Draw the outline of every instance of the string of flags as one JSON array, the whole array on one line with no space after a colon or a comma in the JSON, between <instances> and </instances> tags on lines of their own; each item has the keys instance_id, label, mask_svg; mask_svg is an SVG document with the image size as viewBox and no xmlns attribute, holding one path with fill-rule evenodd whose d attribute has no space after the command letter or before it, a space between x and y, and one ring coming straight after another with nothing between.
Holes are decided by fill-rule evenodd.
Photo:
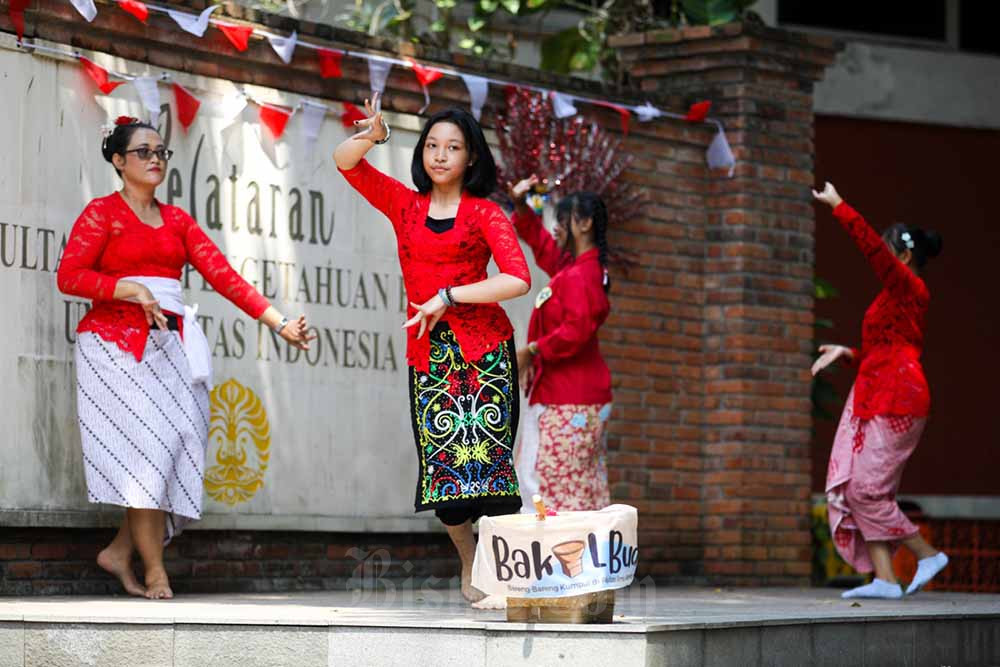
<instances>
[{"instance_id":1,"label":"string of flags","mask_svg":"<svg viewBox=\"0 0 1000 667\"><path fill-rule=\"evenodd\" d=\"M279 59L286 64L291 63L298 48L312 50L316 56L321 78L338 78L342 76L341 64L344 56L365 60L368 66L370 86L373 93L383 93L392 68L398 66L412 71L424 95L424 104L418 113L423 113L430 105L430 86L446 75L462 79L469 93L471 112L479 120L491 85L507 86L514 85L538 92L549 97L557 118L571 118L579 113L577 104L582 103L611 109L619 113L623 134L628 134L633 115L643 124L661 118L672 118L694 123L712 123L718 129L705 155L710 169L726 168L731 177L735 167L735 160L720 120L708 118L710 101L695 102L684 114L659 109L647 101L641 105L629 105L461 72L451 69L422 64L411 58L400 59L375 54L337 49L299 40L296 31L286 36L248 25L212 18L219 5L213 5L196 14L138 0L117 0L118 7L145 24L151 11L168 14L183 31L202 38L211 25L220 30L235 50L245 52L253 35L266 39ZM160 112L160 84L169 82L169 75L164 73L159 76L132 76L109 71L81 55L23 42L24 24L23 14L31 0L9 0L9 14L18 35L19 46L29 51L45 51L76 58L103 94L108 95L124 83L130 83L136 88L145 109L152 114ZM251 100L258 104L260 123L267 128L275 141L280 139L294 113L301 110L304 116L303 131L315 138L330 107L320 102L304 101L293 109ZM199 98L178 83L171 83L179 118L185 130L195 121L200 104ZM77 11L89 23L97 17L97 9L94 0L69 0ZM341 120L346 127L365 115L355 106L345 102Z\"/></svg>"}]
</instances>

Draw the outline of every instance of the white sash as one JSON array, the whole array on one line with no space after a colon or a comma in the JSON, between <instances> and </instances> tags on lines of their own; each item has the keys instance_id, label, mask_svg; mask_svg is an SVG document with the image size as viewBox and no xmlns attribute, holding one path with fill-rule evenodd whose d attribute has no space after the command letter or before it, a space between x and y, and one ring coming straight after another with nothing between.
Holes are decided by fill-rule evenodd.
<instances>
[{"instance_id":1,"label":"white sash","mask_svg":"<svg viewBox=\"0 0 1000 667\"><path fill-rule=\"evenodd\" d=\"M142 284L148 288L163 310L183 315L183 344L194 383L204 383L209 391L213 388L211 351L206 337L196 317L198 306L191 307L184 304L181 284L179 280L160 277L144 276L129 276L121 279Z\"/></svg>"}]
</instances>

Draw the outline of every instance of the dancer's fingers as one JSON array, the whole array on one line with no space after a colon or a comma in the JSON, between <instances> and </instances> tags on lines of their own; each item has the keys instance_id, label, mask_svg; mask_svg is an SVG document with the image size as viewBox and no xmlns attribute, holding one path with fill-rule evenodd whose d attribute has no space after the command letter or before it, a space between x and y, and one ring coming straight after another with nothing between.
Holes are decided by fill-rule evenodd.
<instances>
[{"instance_id":1,"label":"dancer's fingers","mask_svg":"<svg viewBox=\"0 0 1000 667\"><path fill-rule=\"evenodd\" d=\"M418 313L404 323L403 327L404 329L409 328L420 322L422 317L423 317L423 313L418 311Z\"/></svg>"},{"instance_id":2,"label":"dancer's fingers","mask_svg":"<svg viewBox=\"0 0 1000 667\"><path fill-rule=\"evenodd\" d=\"M422 338L427 329L427 320L425 316L420 318L420 328L418 332L417 339ZM423 315L423 313L420 314Z\"/></svg>"}]
</instances>

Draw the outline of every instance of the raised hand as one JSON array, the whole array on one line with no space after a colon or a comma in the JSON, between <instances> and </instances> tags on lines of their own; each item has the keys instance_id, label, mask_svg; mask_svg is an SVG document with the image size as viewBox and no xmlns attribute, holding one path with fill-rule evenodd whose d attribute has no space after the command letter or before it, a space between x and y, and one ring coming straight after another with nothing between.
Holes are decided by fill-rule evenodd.
<instances>
[{"instance_id":1,"label":"raised hand","mask_svg":"<svg viewBox=\"0 0 1000 667\"><path fill-rule=\"evenodd\" d=\"M373 96L372 100L365 99L365 110L369 117L362 120L354 121L355 126L363 129L352 137L355 140L362 140L375 142L385 139L388 135L388 129L382 117L381 108L381 94L376 92Z\"/></svg>"},{"instance_id":2,"label":"raised hand","mask_svg":"<svg viewBox=\"0 0 1000 667\"><path fill-rule=\"evenodd\" d=\"M507 185L508 196L516 203L521 203L528 192L541 181L538 176L533 174L528 178L520 180L517 184L513 184L508 180Z\"/></svg>"},{"instance_id":3,"label":"raised hand","mask_svg":"<svg viewBox=\"0 0 1000 667\"><path fill-rule=\"evenodd\" d=\"M854 352L848 347L837 345L820 345L819 350L821 355L814 363L811 369L813 377L842 357L846 357L849 360L853 359Z\"/></svg>"},{"instance_id":4,"label":"raised hand","mask_svg":"<svg viewBox=\"0 0 1000 667\"><path fill-rule=\"evenodd\" d=\"M815 199L827 204L832 208L836 207L843 201L831 182L825 182L824 188L821 192L816 190L812 190L812 193Z\"/></svg>"}]
</instances>

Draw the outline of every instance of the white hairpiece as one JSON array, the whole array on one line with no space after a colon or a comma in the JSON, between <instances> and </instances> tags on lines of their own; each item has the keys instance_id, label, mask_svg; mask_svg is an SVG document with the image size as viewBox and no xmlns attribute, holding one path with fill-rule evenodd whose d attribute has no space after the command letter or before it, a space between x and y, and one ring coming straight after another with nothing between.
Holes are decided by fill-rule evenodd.
<instances>
[{"instance_id":1,"label":"white hairpiece","mask_svg":"<svg viewBox=\"0 0 1000 667\"><path fill-rule=\"evenodd\" d=\"M900 238L904 243L907 248L911 250L915 248L915 243L910 232L904 231L900 236Z\"/></svg>"}]
</instances>

